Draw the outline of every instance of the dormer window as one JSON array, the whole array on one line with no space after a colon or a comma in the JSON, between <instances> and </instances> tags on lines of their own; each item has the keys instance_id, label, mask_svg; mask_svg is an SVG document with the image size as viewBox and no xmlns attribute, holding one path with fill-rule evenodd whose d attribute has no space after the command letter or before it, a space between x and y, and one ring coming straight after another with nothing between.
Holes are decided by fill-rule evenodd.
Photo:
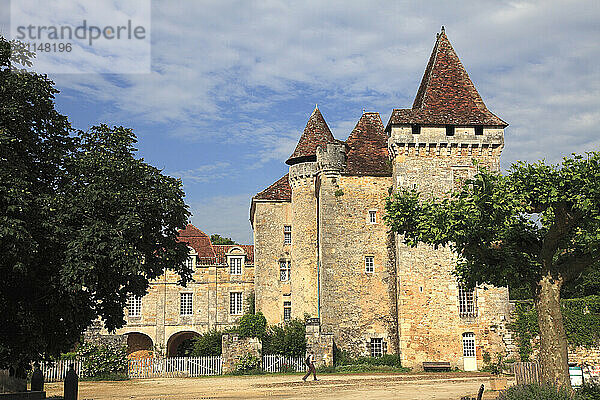
<instances>
[{"instance_id":1,"label":"dormer window","mask_svg":"<svg viewBox=\"0 0 600 400\"><path fill-rule=\"evenodd\" d=\"M475 135L483 135L483 127L482 125L479 125L475 126Z\"/></svg>"},{"instance_id":2,"label":"dormer window","mask_svg":"<svg viewBox=\"0 0 600 400\"><path fill-rule=\"evenodd\" d=\"M421 128L421 126L416 124L411 124L412 134L420 134Z\"/></svg>"},{"instance_id":3,"label":"dormer window","mask_svg":"<svg viewBox=\"0 0 600 400\"><path fill-rule=\"evenodd\" d=\"M228 260L229 260L230 272L231 275L241 275L242 271L243 257L229 257Z\"/></svg>"},{"instance_id":4,"label":"dormer window","mask_svg":"<svg viewBox=\"0 0 600 400\"><path fill-rule=\"evenodd\" d=\"M455 132L455 126L453 125L446 125L446 135L449 136L454 136Z\"/></svg>"}]
</instances>

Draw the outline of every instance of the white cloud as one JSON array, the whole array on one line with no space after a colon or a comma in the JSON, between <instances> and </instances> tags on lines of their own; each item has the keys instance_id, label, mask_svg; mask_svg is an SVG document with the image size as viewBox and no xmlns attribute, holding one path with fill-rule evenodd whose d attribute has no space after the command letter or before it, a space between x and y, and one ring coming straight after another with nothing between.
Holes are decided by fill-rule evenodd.
<instances>
[{"instance_id":1,"label":"white cloud","mask_svg":"<svg viewBox=\"0 0 600 400\"><path fill-rule=\"evenodd\" d=\"M218 233L223 236L230 237L240 244L252 244L253 241L249 219L249 214L250 200L253 194L240 194L229 196L218 196L207 198L199 202L192 202L190 206L193 214L192 219L192 223L200 229L208 234Z\"/></svg>"}]
</instances>

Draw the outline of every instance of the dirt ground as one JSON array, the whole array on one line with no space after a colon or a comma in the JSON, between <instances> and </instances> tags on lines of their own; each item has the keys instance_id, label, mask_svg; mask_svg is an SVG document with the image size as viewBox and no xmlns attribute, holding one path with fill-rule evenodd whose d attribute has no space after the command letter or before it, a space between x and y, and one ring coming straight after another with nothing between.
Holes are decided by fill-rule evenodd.
<instances>
[{"instance_id":1,"label":"dirt ground","mask_svg":"<svg viewBox=\"0 0 600 400\"><path fill-rule=\"evenodd\" d=\"M444 374L384 374L320 375L318 381L301 382L301 375L268 375L260 376L181 378L144 379L116 382L80 382L79 393L79 400L114 400L118 399L153 400L171 399L182 400L209 399L309 399L364 400L387 399L426 400L458 400L463 396L476 394L481 384L488 386L489 378L480 374L448 373ZM62 382L45 384L47 396L62 395ZM483 398L496 398L490 392Z\"/></svg>"}]
</instances>

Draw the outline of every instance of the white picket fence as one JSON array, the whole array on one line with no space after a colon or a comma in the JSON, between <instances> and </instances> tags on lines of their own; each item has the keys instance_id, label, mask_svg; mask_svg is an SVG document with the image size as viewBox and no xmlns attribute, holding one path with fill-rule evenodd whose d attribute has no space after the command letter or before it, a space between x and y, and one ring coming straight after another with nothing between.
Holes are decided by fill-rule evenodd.
<instances>
[{"instance_id":1,"label":"white picket fence","mask_svg":"<svg viewBox=\"0 0 600 400\"><path fill-rule=\"evenodd\" d=\"M298 372L302 371L306 368L304 364L304 357L298 357L295 358L291 357L287 357L279 355L263 355L262 360L262 368L264 371L273 373L276 372L291 372L293 371Z\"/></svg>"},{"instance_id":2,"label":"white picket fence","mask_svg":"<svg viewBox=\"0 0 600 400\"><path fill-rule=\"evenodd\" d=\"M40 367L45 379L45 382L52 382L63 381L66 374L69 368L70 364L74 364L75 370L78 376L82 376L81 373L82 362L79 360L60 360L53 362L44 362L40 363Z\"/></svg>"},{"instance_id":3,"label":"white picket fence","mask_svg":"<svg viewBox=\"0 0 600 400\"><path fill-rule=\"evenodd\" d=\"M183 357L128 359L128 378L183 377L193 377L222 374L222 356L207 356L203 357ZM272 373L279 372L289 372L294 371L299 372L305 369L303 357L286 357L279 355L262 355L262 370ZM45 382L63 381L71 363L75 364L75 370L80 377L82 376L82 360L60 360L55 362L41 363L41 369L45 378Z\"/></svg>"}]
</instances>

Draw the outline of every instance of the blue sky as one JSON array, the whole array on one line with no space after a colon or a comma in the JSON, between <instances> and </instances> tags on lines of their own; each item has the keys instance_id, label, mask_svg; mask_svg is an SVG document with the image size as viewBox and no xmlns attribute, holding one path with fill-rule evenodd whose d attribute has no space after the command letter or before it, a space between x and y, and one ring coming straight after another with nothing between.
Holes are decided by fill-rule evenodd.
<instances>
[{"instance_id":1,"label":"blue sky","mask_svg":"<svg viewBox=\"0 0 600 400\"><path fill-rule=\"evenodd\" d=\"M152 70L151 74L51 74L61 92L57 98L58 109L80 130L101 122L132 127L139 138L139 154L150 163L183 180L187 201L193 213L192 222L207 233L219 233L246 244L253 242L249 218L250 197L286 173L285 162L294 147L316 102L337 139L345 140L364 109L380 112L385 125L393 108L410 108L438 32L444 24L449 38L489 109L508 122L502 164L505 169L514 161L545 159L554 162L573 152L600 150L600 44L600 1L467 1L463 2L353 1L152 1L151 28ZM0 33L8 32L9 1L0 0Z\"/></svg>"}]
</instances>

